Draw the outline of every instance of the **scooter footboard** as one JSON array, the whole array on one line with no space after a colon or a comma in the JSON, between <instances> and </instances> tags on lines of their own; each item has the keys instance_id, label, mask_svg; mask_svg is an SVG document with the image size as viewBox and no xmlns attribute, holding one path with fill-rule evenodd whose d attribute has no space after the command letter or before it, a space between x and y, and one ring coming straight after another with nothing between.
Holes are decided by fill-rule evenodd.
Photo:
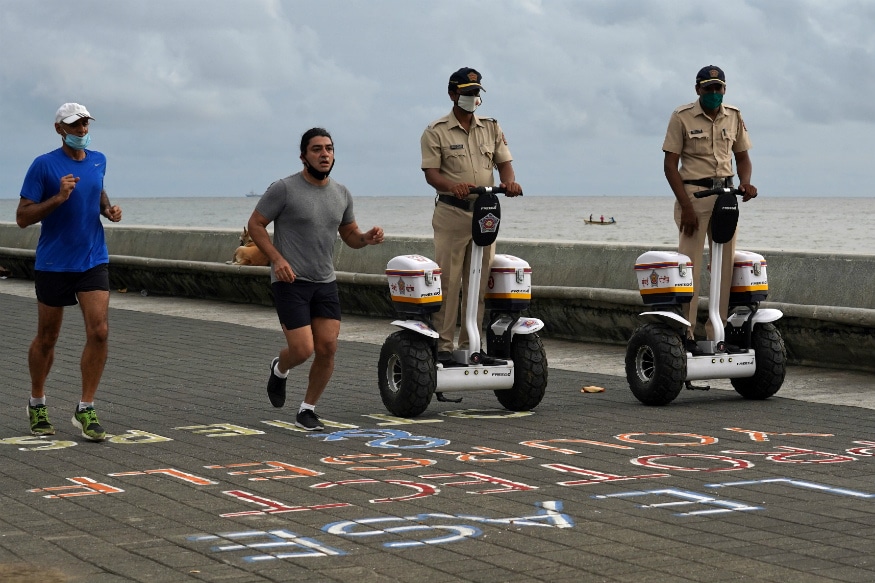
<instances>
[{"instance_id":1,"label":"scooter footboard","mask_svg":"<svg viewBox=\"0 0 875 583\"><path fill-rule=\"evenodd\" d=\"M687 361L687 372L686 381L691 381L722 378L743 378L755 376L756 368L755 353L750 349L747 353L735 354L724 354L689 357Z\"/></svg>"},{"instance_id":2,"label":"scooter footboard","mask_svg":"<svg viewBox=\"0 0 875 583\"><path fill-rule=\"evenodd\" d=\"M439 368L437 372L437 379L436 392L446 392L480 390L500 390L512 388L514 383L514 369L512 361L506 365L485 367L481 366L451 367Z\"/></svg>"}]
</instances>

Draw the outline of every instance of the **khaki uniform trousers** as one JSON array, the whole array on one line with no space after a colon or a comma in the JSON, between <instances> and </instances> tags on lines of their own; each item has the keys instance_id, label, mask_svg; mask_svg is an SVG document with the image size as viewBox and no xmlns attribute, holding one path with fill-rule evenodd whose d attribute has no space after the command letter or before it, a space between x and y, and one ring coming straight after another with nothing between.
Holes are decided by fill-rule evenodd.
<instances>
[{"instance_id":1,"label":"khaki uniform trousers","mask_svg":"<svg viewBox=\"0 0 875 583\"><path fill-rule=\"evenodd\" d=\"M459 349L468 348L468 335L464 318L467 308L467 297L468 283L471 269L470 262L472 213L440 202L435 207L432 224L434 231L435 260L441 268L442 304L441 308L433 317L434 327L439 334L438 351L453 351L456 326L460 311L460 289L462 293L461 309L462 325L459 337ZM483 249L483 257L477 315L477 325L482 329L482 323L485 310L484 296L489 275L489 269L495 254L495 243ZM481 346L469 347L471 351L479 351Z\"/></svg>"},{"instance_id":2,"label":"khaki uniform trousers","mask_svg":"<svg viewBox=\"0 0 875 583\"><path fill-rule=\"evenodd\" d=\"M710 231L710 221L716 197L712 196L700 199L694 198L691 194L704 188L693 185L685 185L686 192L690 197L699 222L699 227L693 235L689 237L680 232L679 239L678 252L688 256L693 263L693 271L694 293L690 303L683 307L683 316L694 325L688 336L693 337L696 324L696 318L698 310L698 300L702 287L701 276L704 263L703 255L706 236L709 243L709 250L713 248ZM721 300L719 308L719 312L724 325L728 316L729 295L733 270L735 249L737 234L737 230L731 241L723 244L723 254L721 288ZM675 202L674 211L675 222L680 227L681 210L679 203ZM709 320L704 327L708 339L713 339L713 329ZM704 288L704 293L709 294L708 288Z\"/></svg>"}]
</instances>

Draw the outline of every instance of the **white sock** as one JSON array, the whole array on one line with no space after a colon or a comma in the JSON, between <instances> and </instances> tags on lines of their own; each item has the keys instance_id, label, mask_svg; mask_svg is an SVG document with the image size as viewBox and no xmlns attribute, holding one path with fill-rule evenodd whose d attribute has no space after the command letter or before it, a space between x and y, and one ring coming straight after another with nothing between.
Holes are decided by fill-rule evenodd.
<instances>
[{"instance_id":1,"label":"white sock","mask_svg":"<svg viewBox=\"0 0 875 583\"><path fill-rule=\"evenodd\" d=\"M78 406L77 408L77 412L81 412L90 407L93 408L93 402L84 402L80 401Z\"/></svg>"},{"instance_id":2,"label":"white sock","mask_svg":"<svg viewBox=\"0 0 875 583\"><path fill-rule=\"evenodd\" d=\"M46 400L45 395L44 397L38 398L30 397L29 400L29 404L31 407L35 407L39 405L45 405Z\"/></svg>"},{"instance_id":3,"label":"white sock","mask_svg":"<svg viewBox=\"0 0 875 583\"><path fill-rule=\"evenodd\" d=\"M299 413L305 410L315 411L315 405L311 405L304 402L302 402L299 409Z\"/></svg>"},{"instance_id":4,"label":"white sock","mask_svg":"<svg viewBox=\"0 0 875 583\"><path fill-rule=\"evenodd\" d=\"M277 360L277 362L273 370L274 374L280 378L284 378L284 379L288 377L289 372L288 370L284 372L284 373L279 370L279 360Z\"/></svg>"}]
</instances>

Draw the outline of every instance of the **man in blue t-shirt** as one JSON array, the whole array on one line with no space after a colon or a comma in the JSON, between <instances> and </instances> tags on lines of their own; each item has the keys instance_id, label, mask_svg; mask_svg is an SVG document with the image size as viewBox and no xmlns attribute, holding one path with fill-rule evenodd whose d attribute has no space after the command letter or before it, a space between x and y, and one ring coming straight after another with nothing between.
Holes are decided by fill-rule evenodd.
<instances>
[{"instance_id":1,"label":"man in blue t-shirt","mask_svg":"<svg viewBox=\"0 0 875 583\"><path fill-rule=\"evenodd\" d=\"M71 420L87 440L101 441L107 438L92 405L103 372L108 350L108 315L109 297L108 254L100 215L115 223L121 220L122 212L118 206L110 204L104 185L106 158L102 153L86 149L90 145L89 124L93 119L85 107L76 103L65 103L56 111L54 127L62 139L61 148L35 158L25 176L15 222L22 228L41 222L41 231L36 253L34 280L38 305L38 331L29 348L28 360L31 377L31 394L28 410L32 435L53 435L55 430L48 418L45 396L45 383L54 359L54 349L61 329L64 307L79 304L84 317L86 340L81 359L82 383L81 398Z\"/></svg>"}]
</instances>

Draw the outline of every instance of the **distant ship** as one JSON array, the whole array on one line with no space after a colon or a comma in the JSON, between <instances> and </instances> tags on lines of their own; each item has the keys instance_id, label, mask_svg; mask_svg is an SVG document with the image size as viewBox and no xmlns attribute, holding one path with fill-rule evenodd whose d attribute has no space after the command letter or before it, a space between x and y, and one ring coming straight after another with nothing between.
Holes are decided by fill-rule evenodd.
<instances>
[{"instance_id":1,"label":"distant ship","mask_svg":"<svg viewBox=\"0 0 875 583\"><path fill-rule=\"evenodd\" d=\"M257 193L256 192L251 190L251 191L244 196L249 197L259 197L263 195Z\"/></svg>"}]
</instances>

